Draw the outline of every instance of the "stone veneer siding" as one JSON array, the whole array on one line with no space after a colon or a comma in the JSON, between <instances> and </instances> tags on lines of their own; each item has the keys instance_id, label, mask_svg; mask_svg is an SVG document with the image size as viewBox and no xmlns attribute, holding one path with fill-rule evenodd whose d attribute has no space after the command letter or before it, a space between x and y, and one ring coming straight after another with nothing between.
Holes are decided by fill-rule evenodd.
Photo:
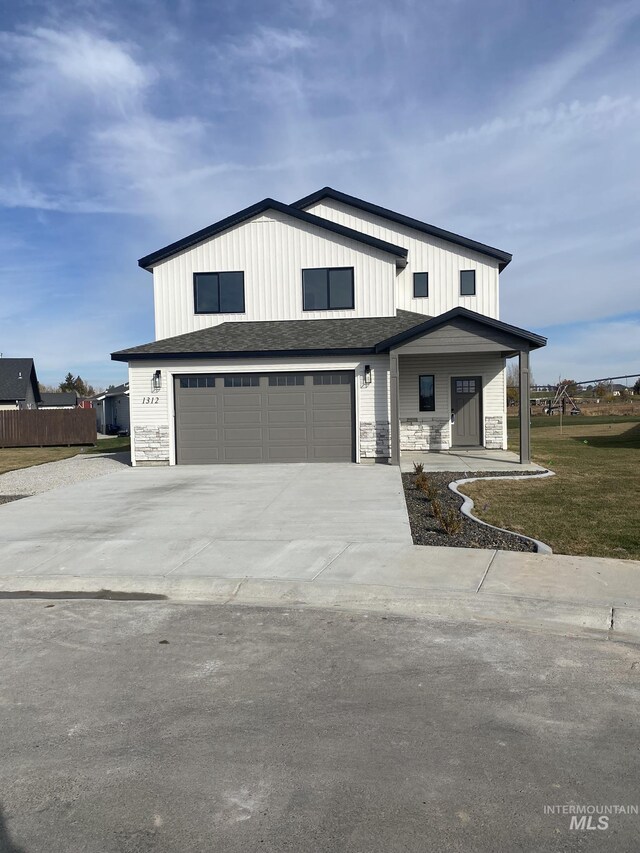
<instances>
[{"instance_id":1,"label":"stone veneer siding","mask_svg":"<svg viewBox=\"0 0 640 853\"><path fill-rule=\"evenodd\" d=\"M484 446L489 449L503 449L503 419L500 417L491 417L487 416L484 420Z\"/></svg>"},{"instance_id":2,"label":"stone veneer siding","mask_svg":"<svg viewBox=\"0 0 640 853\"><path fill-rule=\"evenodd\" d=\"M400 420L400 449L405 451L438 450L449 448L449 441L448 420L435 418L428 421L416 418L406 418Z\"/></svg>"},{"instance_id":3,"label":"stone veneer siding","mask_svg":"<svg viewBox=\"0 0 640 853\"><path fill-rule=\"evenodd\" d=\"M390 457L391 453L390 448L390 422L361 422L359 430L360 440L360 456L363 458Z\"/></svg>"},{"instance_id":4,"label":"stone veneer siding","mask_svg":"<svg viewBox=\"0 0 640 853\"><path fill-rule=\"evenodd\" d=\"M135 457L136 465L169 465L169 426L135 426L134 431Z\"/></svg>"}]
</instances>

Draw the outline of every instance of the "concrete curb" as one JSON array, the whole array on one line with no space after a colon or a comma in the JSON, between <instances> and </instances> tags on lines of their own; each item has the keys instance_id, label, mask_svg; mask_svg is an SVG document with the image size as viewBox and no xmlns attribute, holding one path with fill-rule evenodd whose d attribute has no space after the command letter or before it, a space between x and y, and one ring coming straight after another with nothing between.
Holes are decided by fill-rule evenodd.
<instances>
[{"instance_id":1,"label":"concrete curb","mask_svg":"<svg viewBox=\"0 0 640 853\"><path fill-rule=\"evenodd\" d=\"M534 538L503 528L492 525L474 516L472 512L474 505L474 501L467 495L459 491L458 486L468 483L484 480L524 480L544 478L555 476L555 472L548 470L539 474L517 475L509 475L490 477L474 477L457 480L449 484L449 489L464 500L461 508L461 512L472 521L498 531L515 535L519 537L535 544L537 553L546 554L553 554L551 547L547 544Z\"/></svg>"},{"instance_id":2,"label":"concrete curb","mask_svg":"<svg viewBox=\"0 0 640 853\"><path fill-rule=\"evenodd\" d=\"M302 581L265 580L240 578L98 577L6 576L0 580L0 594L5 601L20 593L27 598L56 594L60 598L66 597L61 593L85 593L87 598L108 598L99 591L110 590L122 599L141 593L166 597L168 603L193 603L274 607L324 608L453 621L469 621L516 626L561 633L596 632L609 638L622 634L630 639L640 640L640 609L625 607L614 610L609 603L582 603L489 593L478 594L442 589L397 588L390 586Z\"/></svg>"}]
</instances>

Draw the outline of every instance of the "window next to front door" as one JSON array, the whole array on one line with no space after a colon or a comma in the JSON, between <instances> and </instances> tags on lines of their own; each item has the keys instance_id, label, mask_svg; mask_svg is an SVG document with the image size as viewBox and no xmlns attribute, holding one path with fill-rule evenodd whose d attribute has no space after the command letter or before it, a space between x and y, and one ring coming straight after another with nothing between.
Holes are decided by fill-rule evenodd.
<instances>
[{"instance_id":1,"label":"window next to front door","mask_svg":"<svg viewBox=\"0 0 640 853\"><path fill-rule=\"evenodd\" d=\"M205 273L194 273L193 277L194 285L194 309L196 314L223 313L244 313L245 309L244 284L244 272L207 272Z\"/></svg>"},{"instance_id":2,"label":"window next to front door","mask_svg":"<svg viewBox=\"0 0 640 853\"><path fill-rule=\"evenodd\" d=\"M431 412L435 411L434 375L419 375L419 412Z\"/></svg>"},{"instance_id":3,"label":"window next to front door","mask_svg":"<svg viewBox=\"0 0 640 853\"><path fill-rule=\"evenodd\" d=\"M343 268L328 268L306 269L302 270L303 306L304 311L354 309L354 271L352 267Z\"/></svg>"}]
</instances>

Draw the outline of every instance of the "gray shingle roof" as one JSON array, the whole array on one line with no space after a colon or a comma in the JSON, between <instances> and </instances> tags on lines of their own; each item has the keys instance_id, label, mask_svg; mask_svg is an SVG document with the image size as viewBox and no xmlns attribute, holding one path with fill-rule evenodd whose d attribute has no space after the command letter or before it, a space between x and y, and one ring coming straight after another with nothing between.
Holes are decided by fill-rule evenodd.
<instances>
[{"instance_id":1,"label":"gray shingle roof","mask_svg":"<svg viewBox=\"0 0 640 853\"><path fill-rule=\"evenodd\" d=\"M38 396L34 362L32 358L0 358L0 400L10 401L25 400L27 396L27 392L32 380L31 378L33 373L34 390L37 400Z\"/></svg>"},{"instance_id":2,"label":"gray shingle roof","mask_svg":"<svg viewBox=\"0 0 640 853\"><path fill-rule=\"evenodd\" d=\"M45 392L41 393L41 406L45 407L50 406L77 406L77 394L74 390L73 392Z\"/></svg>"},{"instance_id":3,"label":"gray shingle roof","mask_svg":"<svg viewBox=\"0 0 640 853\"><path fill-rule=\"evenodd\" d=\"M429 319L426 315L399 310L393 317L275 321L251 321L229 322L210 328L165 339L113 353L112 360L126 361L148 357L195 357L200 355L215 356L286 353L329 354L333 352L373 352L377 343L419 325Z\"/></svg>"},{"instance_id":4,"label":"gray shingle roof","mask_svg":"<svg viewBox=\"0 0 640 853\"><path fill-rule=\"evenodd\" d=\"M93 401L100 401L104 399L127 394L129 390L129 383L127 382L109 388L96 394L90 398Z\"/></svg>"}]
</instances>

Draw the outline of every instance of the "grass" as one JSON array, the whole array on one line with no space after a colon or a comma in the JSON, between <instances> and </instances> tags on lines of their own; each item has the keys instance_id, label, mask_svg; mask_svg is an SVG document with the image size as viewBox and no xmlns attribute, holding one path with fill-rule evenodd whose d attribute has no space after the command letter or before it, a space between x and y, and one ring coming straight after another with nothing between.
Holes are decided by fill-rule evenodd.
<instances>
[{"instance_id":1,"label":"grass","mask_svg":"<svg viewBox=\"0 0 640 853\"><path fill-rule=\"evenodd\" d=\"M477 516L490 523L548 542L556 553L640 560L640 520L638 514L640 503L640 419L583 417L566 418L561 435L557 418L534 418L532 422L532 455L534 461L556 472L556 477L542 480L502 481L485 481L466 486L464 490L475 502ZM517 429L509 432L509 442L516 450L518 441Z\"/></svg>"},{"instance_id":2,"label":"grass","mask_svg":"<svg viewBox=\"0 0 640 853\"><path fill-rule=\"evenodd\" d=\"M571 416L567 413L563 418L563 433L566 427L584 426L607 425L621 423L638 423L639 419L638 416L622 416L618 415L606 416L583 416L585 415ZM540 428L557 428L559 432L559 415L550 416L538 415L532 418L532 427L534 430ZM509 416L507 419L507 424L509 431L519 429L519 420L517 416Z\"/></svg>"},{"instance_id":3,"label":"grass","mask_svg":"<svg viewBox=\"0 0 640 853\"><path fill-rule=\"evenodd\" d=\"M98 441L96 446L87 449L83 452L90 453L119 452L130 451L130 437L114 437Z\"/></svg>"},{"instance_id":4,"label":"grass","mask_svg":"<svg viewBox=\"0 0 640 853\"><path fill-rule=\"evenodd\" d=\"M0 474L10 471L29 467L68 458L77 455L81 450L76 447L50 447L36 448L31 447L27 448L0 448Z\"/></svg>"},{"instance_id":5,"label":"grass","mask_svg":"<svg viewBox=\"0 0 640 853\"><path fill-rule=\"evenodd\" d=\"M69 447L54 447L0 448L0 474L16 470L72 457L82 453L91 454L109 452L122 452L130 450L130 439L126 437L115 437L98 441L96 445L90 448L77 446Z\"/></svg>"}]
</instances>

